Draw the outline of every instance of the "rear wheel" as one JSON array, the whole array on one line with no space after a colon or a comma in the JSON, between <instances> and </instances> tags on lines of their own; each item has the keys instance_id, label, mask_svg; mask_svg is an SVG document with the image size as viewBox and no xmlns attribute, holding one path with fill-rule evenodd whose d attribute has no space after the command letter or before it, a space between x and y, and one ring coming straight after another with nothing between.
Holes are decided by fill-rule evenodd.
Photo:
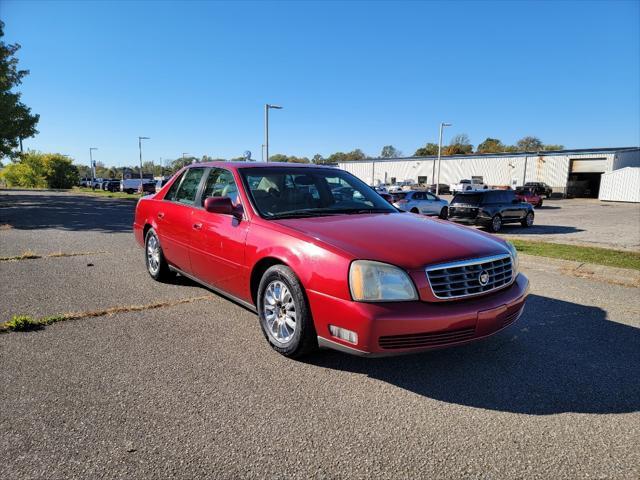
<instances>
[{"instance_id":1,"label":"rear wheel","mask_svg":"<svg viewBox=\"0 0 640 480\"><path fill-rule=\"evenodd\" d=\"M492 218L491 222L490 227L489 227L492 232L496 233L500 231L502 227L502 217L498 214L497 214Z\"/></svg>"},{"instance_id":2,"label":"rear wheel","mask_svg":"<svg viewBox=\"0 0 640 480\"><path fill-rule=\"evenodd\" d=\"M164 257L161 245L156 233L153 228L150 228L147 233L145 239L145 261L148 272L153 279L159 281L167 281L174 277L175 274L171 271Z\"/></svg>"},{"instance_id":3,"label":"rear wheel","mask_svg":"<svg viewBox=\"0 0 640 480\"><path fill-rule=\"evenodd\" d=\"M521 225L526 228L532 226L534 222L534 212L530 211L521 222Z\"/></svg>"},{"instance_id":4,"label":"rear wheel","mask_svg":"<svg viewBox=\"0 0 640 480\"><path fill-rule=\"evenodd\" d=\"M264 335L273 349L287 357L296 358L309 353L317 349L317 336L308 304L301 285L294 273L289 267L282 265L274 265L265 272L260 282L257 298L257 303L260 325Z\"/></svg>"},{"instance_id":5,"label":"rear wheel","mask_svg":"<svg viewBox=\"0 0 640 480\"><path fill-rule=\"evenodd\" d=\"M411 213L418 214L420 213L418 209L416 208L412 208L410 211Z\"/></svg>"},{"instance_id":6,"label":"rear wheel","mask_svg":"<svg viewBox=\"0 0 640 480\"><path fill-rule=\"evenodd\" d=\"M539 208L543 206L543 201L541 198L537 206L537 208Z\"/></svg>"}]
</instances>

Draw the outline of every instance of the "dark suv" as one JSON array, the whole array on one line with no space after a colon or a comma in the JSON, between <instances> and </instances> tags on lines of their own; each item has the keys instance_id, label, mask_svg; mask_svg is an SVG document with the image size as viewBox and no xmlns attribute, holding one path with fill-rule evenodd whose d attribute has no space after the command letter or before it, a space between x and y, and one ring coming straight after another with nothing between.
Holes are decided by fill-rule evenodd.
<instances>
[{"instance_id":1,"label":"dark suv","mask_svg":"<svg viewBox=\"0 0 640 480\"><path fill-rule=\"evenodd\" d=\"M549 199L551 195L553 190L550 186L543 182L526 182L524 186L526 188L532 189L537 195L544 196Z\"/></svg>"},{"instance_id":2,"label":"dark suv","mask_svg":"<svg viewBox=\"0 0 640 480\"><path fill-rule=\"evenodd\" d=\"M451 202L448 213L449 220L462 223L482 226L493 232L500 231L504 223L512 223L519 222L524 228L533 225L534 219L533 205L519 201L515 196L515 192L511 190L489 190L480 192L458 193Z\"/></svg>"}]
</instances>

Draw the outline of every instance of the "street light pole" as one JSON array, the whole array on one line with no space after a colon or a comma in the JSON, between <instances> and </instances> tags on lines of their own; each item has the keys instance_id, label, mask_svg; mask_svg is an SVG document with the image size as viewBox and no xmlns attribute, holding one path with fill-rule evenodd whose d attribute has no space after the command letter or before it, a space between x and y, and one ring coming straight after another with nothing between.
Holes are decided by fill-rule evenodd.
<instances>
[{"instance_id":1,"label":"street light pole","mask_svg":"<svg viewBox=\"0 0 640 480\"><path fill-rule=\"evenodd\" d=\"M439 132L438 158L438 168L436 184L436 190L435 195L438 196L439 192L439 180L440 176L441 158L442 139L443 133L443 128L451 126L453 125L449 123L441 122Z\"/></svg>"},{"instance_id":2,"label":"street light pole","mask_svg":"<svg viewBox=\"0 0 640 480\"><path fill-rule=\"evenodd\" d=\"M140 172L140 182L141 180L140 188L141 194L143 191L143 174L142 169L143 171L142 162L142 154L141 141L144 139L150 139L150 137L138 136L139 142L139 152Z\"/></svg>"},{"instance_id":3,"label":"street light pole","mask_svg":"<svg viewBox=\"0 0 640 480\"><path fill-rule=\"evenodd\" d=\"M276 105L265 104L265 142L264 146L265 154L264 160L269 163L269 109L282 109L283 107Z\"/></svg>"},{"instance_id":4,"label":"street light pole","mask_svg":"<svg viewBox=\"0 0 640 480\"><path fill-rule=\"evenodd\" d=\"M91 186L92 190L94 188L95 176L95 169L93 160L92 155L92 151L99 149L96 147L91 147L89 148L90 158L90 171L92 176L91 181Z\"/></svg>"}]
</instances>

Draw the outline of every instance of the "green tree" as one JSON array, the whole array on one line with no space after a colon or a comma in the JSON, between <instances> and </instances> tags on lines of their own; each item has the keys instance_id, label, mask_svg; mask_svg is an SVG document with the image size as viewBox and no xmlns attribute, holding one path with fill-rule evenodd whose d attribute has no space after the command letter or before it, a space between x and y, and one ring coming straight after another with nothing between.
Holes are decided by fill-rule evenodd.
<instances>
[{"instance_id":1,"label":"green tree","mask_svg":"<svg viewBox=\"0 0 640 480\"><path fill-rule=\"evenodd\" d=\"M27 187L34 188L70 188L78 183L79 178L78 169L69 158L60 154L44 153L29 151L21 156L19 160L2 169L2 176L9 186Z\"/></svg>"},{"instance_id":2,"label":"green tree","mask_svg":"<svg viewBox=\"0 0 640 480\"><path fill-rule=\"evenodd\" d=\"M403 154L397 149L391 145L387 145L382 148L382 150L380 156L382 158L397 158L401 156Z\"/></svg>"},{"instance_id":3,"label":"green tree","mask_svg":"<svg viewBox=\"0 0 640 480\"><path fill-rule=\"evenodd\" d=\"M451 139L450 144L443 149L445 155L469 154L473 152L473 147L467 134L462 133L456 135Z\"/></svg>"},{"instance_id":4,"label":"green tree","mask_svg":"<svg viewBox=\"0 0 640 480\"><path fill-rule=\"evenodd\" d=\"M546 144L543 146L543 150L548 151L562 150L564 149L564 145L554 144Z\"/></svg>"},{"instance_id":5,"label":"green tree","mask_svg":"<svg viewBox=\"0 0 640 480\"><path fill-rule=\"evenodd\" d=\"M276 154L269 157L269 162L277 162L300 163L310 163L308 157L303 157L289 156L282 154Z\"/></svg>"},{"instance_id":6,"label":"green tree","mask_svg":"<svg viewBox=\"0 0 640 480\"><path fill-rule=\"evenodd\" d=\"M327 159L327 163L334 164L340 162L344 162L362 160L367 158L363 151L359 149L354 150L346 153L342 152L337 152L331 155Z\"/></svg>"},{"instance_id":7,"label":"green tree","mask_svg":"<svg viewBox=\"0 0 640 480\"><path fill-rule=\"evenodd\" d=\"M29 74L29 70L18 70L18 60L14 55L20 49L20 44L7 44L1 40L4 35L4 23L0 20L0 156L13 156L22 139L31 137L38 133L36 126L40 116L32 114L30 108L20 101L21 94L11 90L21 84L23 78Z\"/></svg>"},{"instance_id":8,"label":"green tree","mask_svg":"<svg viewBox=\"0 0 640 480\"><path fill-rule=\"evenodd\" d=\"M516 145L519 151L530 152L536 152L542 150L544 146L542 142L538 137L531 136L527 136L522 138L518 141Z\"/></svg>"},{"instance_id":9,"label":"green tree","mask_svg":"<svg viewBox=\"0 0 640 480\"><path fill-rule=\"evenodd\" d=\"M487 139L478 145L477 150L478 153L497 153L505 151L505 145L498 139L488 137Z\"/></svg>"},{"instance_id":10,"label":"green tree","mask_svg":"<svg viewBox=\"0 0 640 480\"><path fill-rule=\"evenodd\" d=\"M434 143L426 143L424 147L420 147L415 151L414 156L430 156L437 155L438 151L438 145Z\"/></svg>"},{"instance_id":11,"label":"green tree","mask_svg":"<svg viewBox=\"0 0 640 480\"><path fill-rule=\"evenodd\" d=\"M322 164L326 163L326 159L320 154L315 154L312 158L312 163L317 164Z\"/></svg>"}]
</instances>

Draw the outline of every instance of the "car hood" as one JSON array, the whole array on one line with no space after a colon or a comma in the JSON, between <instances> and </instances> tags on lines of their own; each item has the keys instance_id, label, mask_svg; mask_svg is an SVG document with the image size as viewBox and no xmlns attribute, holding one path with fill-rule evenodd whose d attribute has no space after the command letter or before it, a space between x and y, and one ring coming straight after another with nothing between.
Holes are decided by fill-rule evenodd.
<instances>
[{"instance_id":1,"label":"car hood","mask_svg":"<svg viewBox=\"0 0 640 480\"><path fill-rule=\"evenodd\" d=\"M402 267L408 270L420 269L428 265L505 253L510 253L503 241L489 234L448 222L412 214L391 213L383 214L338 215L321 217L277 220L278 224L297 231L316 240L333 246L349 254L355 258L381 261Z\"/></svg>"}]
</instances>

